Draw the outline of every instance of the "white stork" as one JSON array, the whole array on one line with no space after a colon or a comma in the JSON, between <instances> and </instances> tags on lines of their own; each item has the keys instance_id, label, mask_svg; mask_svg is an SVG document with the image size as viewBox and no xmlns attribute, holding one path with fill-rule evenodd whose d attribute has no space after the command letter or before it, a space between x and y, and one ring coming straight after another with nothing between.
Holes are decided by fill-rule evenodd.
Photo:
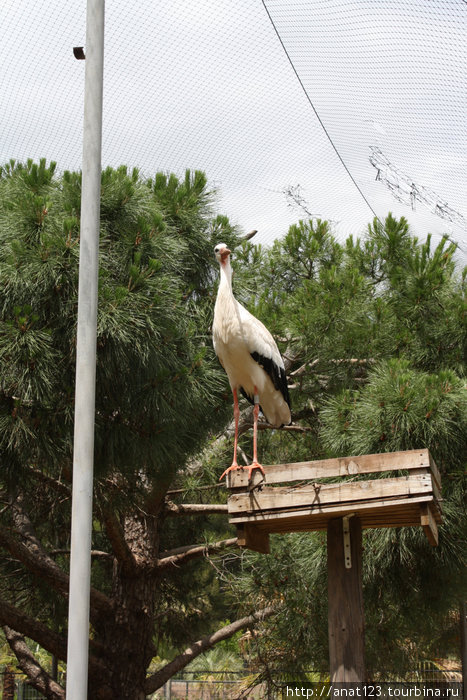
<instances>
[{"instance_id":1,"label":"white stork","mask_svg":"<svg viewBox=\"0 0 467 700\"><path fill-rule=\"evenodd\" d=\"M232 289L232 269L230 263L230 251L226 244L218 243L214 250L216 258L220 264L220 280L214 312L213 329L213 342L215 351L228 376L233 395L235 427L234 452L232 465L222 473L221 480L230 470L243 469L237 462L238 428L239 422L238 389L254 406L253 461L248 467L250 479L253 469L258 468L265 473L257 458L257 424L260 407L269 423L277 427L291 423L290 402L283 360L272 336L263 323L256 318L235 299Z\"/></svg>"}]
</instances>

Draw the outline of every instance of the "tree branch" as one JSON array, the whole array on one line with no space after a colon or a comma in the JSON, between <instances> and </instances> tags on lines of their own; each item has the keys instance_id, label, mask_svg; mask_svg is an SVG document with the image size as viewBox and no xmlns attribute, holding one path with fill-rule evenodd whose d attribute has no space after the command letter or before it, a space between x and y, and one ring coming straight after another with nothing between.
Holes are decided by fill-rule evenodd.
<instances>
[{"instance_id":1,"label":"tree branch","mask_svg":"<svg viewBox=\"0 0 467 700\"><path fill-rule=\"evenodd\" d=\"M5 527L0 526L0 545L8 551L14 559L18 560L30 571L44 580L55 590L66 598L68 597L69 577L48 555L37 540L27 538L28 542L24 544L16 540ZM103 614L112 613L112 603L108 597L91 587L91 613L98 618Z\"/></svg>"},{"instance_id":2,"label":"tree branch","mask_svg":"<svg viewBox=\"0 0 467 700\"><path fill-rule=\"evenodd\" d=\"M52 477L46 474L39 469L28 465L24 467L32 477L39 480L49 486L54 490L59 493L60 493L69 498L71 498L71 494L72 495L70 486L61 481L59 481Z\"/></svg>"},{"instance_id":3,"label":"tree branch","mask_svg":"<svg viewBox=\"0 0 467 700\"><path fill-rule=\"evenodd\" d=\"M276 608L268 607L247 617L242 618L199 640L154 674L146 679L144 690L147 695L153 693L177 672L183 669L195 658L200 654L209 649L219 642L229 638L235 634L239 630L252 626L256 623L267 618L273 614Z\"/></svg>"},{"instance_id":4,"label":"tree branch","mask_svg":"<svg viewBox=\"0 0 467 700\"><path fill-rule=\"evenodd\" d=\"M44 578L58 591L68 597L69 583L69 577L46 552L36 534L28 515L22 506L23 497L19 496L12 504L12 516L16 529L26 539L26 545L21 545L12 538L10 539L20 547L24 547L29 556L22 562L33 572ZM106 614L112 611L112 603L104 594L91 587L90 594L90 612L98 616L102 613ZM29 564L33 564L34 560L36 564L35 568L30 568Z\"/></svg>"},{"instance_id":5,"label":"tree branch","mask_svg":"<svg viewBox=\"0 0 467 700\"><path fill-rule=\"evenodd\" d=\"M159 514L164 505L165 497L173 478L168 474L164 477L159 478L146 497L144 507L145 512L155 517Z\"/></svg>"},{"instance_id":6,"label":"tree branch","mask_svg":"<svg viewBox=\"0 0 467 700\"><path fill-rule=\"evenodd\" d=\"M167 491L166 496L177 494L183 494L189 491L213 490L225 488L225 484L220 483L209 485L205 485L194 487L190 487L174 489Z\"/></svg>"},{"instance_id":7,"label":"tree branch","mask_svg":"<svg viewBox=\"0 0 467 700\"><path fill-rule=\"evenodd\" d=\"M26 615L16 607L0 598L0 624L6 625L19 631L24 635L37 642L42 647L58 658L62 659L66 659L66 653L67 645L66 638L51 630L44 624Z\"/></svg>"},{"instance_id":8,"label":"tree branch","mask_svg":"<svg viewBox=\"0 0 467 700\"><path fill-rule=\"evenodd\" d=\"M18 541L12 536L8 530L0 525L0 546L4 547L13 557L21 562L34 574L39 576L52 586L56 590L61 593L66 595L68 590L68 577L56 563L39 547L31 544L26 545Z\"/></svg>"},{"instance_id":9,"label":"tree branch","mask_svg":"<svg viewBox=\"0 0 467 700\"><path fill-rule=\"evenodd\" d=\"M304 426L292 424L293 425L284 425L280 428L277 427L265 421L259 420L257 426L258 430L262 431L267 430L279 430L287 432L297 432L301 433L310 432L313 430L310 426ZM246 432L254 426L252 418L251 421L246 418L240 425L239 428L239 436Z\"/></svg>"},{"instance_id":10,"label":"tree branch","mask_svg":"<svg viewBox=\"0 0 467 700\"><path fill-rule=\"evenodd\" d=\"M127 572L131 572L136 570L137 566L136 560L127 543L121 526L115 514L106 508L102 510L102 515L104 526L115 556Z\"/></svg>"},{"instance_id":11,"label":"tree branch","mask_svg":"<svg viewBox=\"0 0 467 700\"><path fill-rule=\"evenodd\" d=\"M257 425L259 430L278 430L286 432L308 432L312 430L310 427L291 424L293 425L283 425L280 429L264 420L260 420ZM253 409L248 408L241 415L238 434L241 435L243 434L252 428L254 424L253 419ZM233 422L227 427L226 431L225 438L230 437L229 434L232 430L232 436L234 433L234 426Z\"/></svg>"},{"instance_id":12,"label":"tree branch","mask_svg":"<svg viewBox=\"0 0 467 700\"><path fill-rule=\"evenodd\" d=\"M111 560L115 559L113 555L107 552L99 550L91 550L90 553L91 557ZM55 549L48 552L50 557L61 555L71 555L71 549Z\"/></svg>"},{"instance_id":13,"label":"tree branch","mask_svg":"<svg viewBox=\"0 0 467 700\"><path fill-rule=\"evenodd\" d=\"M23 635L35 641L42 647L58 658L66 661L67 655L67 638L52 630L45 624L23 613L21 610L0 598L0 624L9 626ZM90 649L97 655L102 655L105 651L103 645L93 640L90 640ZM96 673L102 671L100 662L91 657L89 663L93 666Z\"/></svg>"},{"instance_id":14,"label":"tree branch","mask_svg":"<svg viewBox=\"0 0 467 700\"><path fill-rule=\"evenodd\" d=\"M249 240L255 236L257 232L256 228L249 233L243 236L243 240Z\"/></svg>"},{"instance_id":15,"label":"tree branch","mask_svg":"<svg viewBox=\"0 0 467 700\"><path fill-rule=\"evenodd\" d=\"M312 431L312 428L308 426L294 425L283 425L280 429L281 431L292 432L299 432L303 433ZM277 430L278 428L266 422L258 422L258 430ZM252 423L251 427L254 425Z\"/></svg>"},{"instance_id":16,"label":"tree branch","mask_svg":"<svg viewBox=\"0 0 467 700\"><path fill-rule=\"evenodd\" d=\"M377 361L373 358L339 358L335 359L325 359L323 363L330 363L336 365L345 364L361 366L373 364ZM317 364L320 362L321 358L315 358L314 360L306 362L297 369L290 373L290 377L300 376L313 368Z\"/></svg>"},{"instance_id":17,"label":"tree branch","mask_svg":"<svg viewBox=\"0 0 467 700\"><path fill-rule=\"evenodd\" d=\"M50 700L65 700L65 692L64 688L51 678L51 677L41 666L28 647L22 635L6 625L2 628L9 645L18 660L18 663L23 672L28 676L32 685Z\"/></svg>"},{"instance_id":18,"label":"tree branch","mask_svg":"<svg viewBox=\"0 0 467 700\"><path fill-rule=\"evenodd\" d=\"M213 514L220 513L225 514L228 512L228 508L227 504L176 504L171 501L166 501L165 511L167 515L176 516L182 515L203 514Z\"/></svg>"},{"instance_id":19,"label":"tree branch","mask_svg":"<svg viewBox=\"0 0 467 700\"><path fill-rule=\"evenodd\" d=\"M300 375L304 374L307 369L310 369L319 362L319 358L317 358L311 362L307 362L302 365L297 369L290 373L290 377L300 376Z\"/></svg>"},{"instance_id":20,"label":"tree branch","mask_svg":"<svg viewBox=\"0 0 467 700\"><path fill-rule=\"evenodd\" d=\"M164 552L158 561L155 570L158 572L170 566L177 566L184 564L192 559L212 553L237 544L237 537L203 545L189 545Z\"/></svg>"}]
</instances>

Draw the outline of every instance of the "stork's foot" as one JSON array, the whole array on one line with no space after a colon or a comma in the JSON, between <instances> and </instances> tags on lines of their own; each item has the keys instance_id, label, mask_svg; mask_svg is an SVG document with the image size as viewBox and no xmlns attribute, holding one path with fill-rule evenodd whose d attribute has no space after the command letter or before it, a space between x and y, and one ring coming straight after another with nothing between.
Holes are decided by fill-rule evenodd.
<instances>
[{"instance_id":1,"label":"stork's foot","mask_svg":"<svg viewBox=\"0 0 467 700\"><path fill-rule=\"evenodd\" d=\"M251 463L253 464L247 466L248 472L248 476L249 482L251 479L252 471L255 469L259 469L261 472L263 476L265 476L265 472L262 465L259 462L255 461Z\"/></svg>"},{"instance_id":2,"label":"stork's foot","mask_svg":"<svg viewBox=\"0 0 467 700\"><path fill-rule=\"evenodd\" d=\"M235 461L231 466L224 471L219 479L221 482L224 477L225 476L232 471L242 469L245 467L238 465Z\"/></svg>"},{"instance_id":3,"label":"stork's foot","mask_svg":"<svg viewBox=\"0 0 467 700\"><path fill-rule=\"evenodd\" d=\"M261 464L256 461L249 465L245 466L236 464L232 464L229 468L224 471L219 480L220 482L229 472L237 470L242 470L248 469L248 480L251 480L252 473L254 469L260 469L264 477L265 473Z\"/></svg>"}]
</instances>

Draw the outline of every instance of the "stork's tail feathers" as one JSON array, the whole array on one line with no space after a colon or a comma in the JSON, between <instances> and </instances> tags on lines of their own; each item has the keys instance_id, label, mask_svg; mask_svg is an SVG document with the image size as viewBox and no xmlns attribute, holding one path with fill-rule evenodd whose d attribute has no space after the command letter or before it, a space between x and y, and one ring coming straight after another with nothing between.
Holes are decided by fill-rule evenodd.
<instances>
[{"instance_id":1,"label":"stork's tail feathers","mask_svg":"<svg viewBox=\"0 0 467 700\"><path fill-rule=\"evenodd\" d=\"M287 401L288 415L277 419L274 419L270 414L270 412L265 410L261 404L259 406L261 411L266 418L268 422L278 428L291 424L290 405ZM250 395L240 386L240 391L244 398L246 398L254 406L254 397ZM287 414L287 411L283 412ZM285 403L282 404L285 405Z\"/></svg>"},{"instance_id":2,"label":"stork's tail feathers","mask_svg":"<svg viewBox=\"0 0 467 700\"><path fill-rule=\"evenodd\" d=\"M270 379L273 386L269 385L272 388L263 392L262 399L260 406L262 412L265 416L269 423L278 427L291 424L291 419L290 408L291 406L285 371L283 367L281 367L270 358L265 357L254 351L251 356L264 370ZM254 404L254 397L247 392L243 387L240 387L241 394L251 403Z\"/></svg>"},{"instance_id":3,"label":"stork's tail feathers","mask_svg":"<svg viewBox=\"0 0 467 700\"><path fill-rule=\"evenodd\" d=\"M291 406L289 394L285 369L277 364L270 358L265 357L256 352L251 353L251 355L254 360L264 369L272 381L275 389L279 390L290 409Z\"/></svg>"}]
</instances>

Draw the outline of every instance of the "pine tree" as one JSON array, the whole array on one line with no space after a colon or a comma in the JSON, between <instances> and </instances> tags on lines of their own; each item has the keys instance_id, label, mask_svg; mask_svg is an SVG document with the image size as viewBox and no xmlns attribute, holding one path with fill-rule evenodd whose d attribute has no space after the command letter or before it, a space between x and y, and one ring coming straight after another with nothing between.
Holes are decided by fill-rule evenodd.
<instances>
[{"instance_id":1,"label":"pine tree","mask_svg":"<svg viewBox=\"0 0 467 700\"><path fill-rule=\"evenodd\" d=\"M202 557L236 543L220 520L207 521L210 513L224 513L225 505L216 502L182 510L166 496L170 485L210 434L224 423L231 402L224 400L225 379L210 347L209 318L212 302L214 237L234 242L238 236L227 220L210 213L211 195L202 172L187 172L184 180L160 174L148 181L123 167L102 172L97 365L95 466L89 698L144 698L200 652L259 618L253 615L222 628L214 638L203 638L225 619L218 590L212 569L197 566ZM0 171L0 448L2 508L0 516L0 546L3 550L0 617L7 640L24 671L48 698L64 698L64 691L33 655L25 638L33 639L57 658L65 659L69 547L81 175L69 172L57 176L54 163L10 163ZM145 678L152 658L159 656L167 661L152 676ZM179 653L199 639L188 655Z\"/></svg>"},{"instance_id":2,"label":"pine tree","mask_svg":"<svg viewBox=\"0 0 467 700\"><path fill-rule=\"evenodd\" d=\"M184 179L159 173L151 181L123 168L102 173L94 507L89 698L142 698L216 643L269 616L254 644L259 653L256 668L285 673L312 666L327 670L325 535L319 533L275 537L271 558L250 554L221 556L214 567L200 566L200 558L222 552L237 542L226 522L225 494L215 483L230 458L231 445L222 432L232 413L227 381L212 352L209 333L217 274L211 264L213 243L224 240L236 249L236 295L275 332L289 365L295 421L300 430L261 432L261 457L265 463L295 461L352 453L429 447L443 473L444 518L439 549L430 549L417 529L383 530L365 534L365 586L369 669L388 672L414 660L414 648L428 654L435 644L453 652L450 635L433 638L433 627L448 629L465 586L462 576L463 509L466 422L465 384L465 280L454 267L454 247L444 240L435 248L412 238L405 219L372 222L365 238L337 243L326 221L301 221L269 250L242 241L224 216L213 216L205 175L187 172ZM25 638L33 639L61 660L65 654L69 548L74 378L81 174L55 174L55 165L43 162L5 165L0 176L0 459L3 508L0 514L0 546L3 550L0 616L6 638L22 666L46 696L60 699L64 692L33 655ZM245 616L228 625L223 621L239 608ZM244 434L240 445L247 454L251 440Z\"/></svg>"}]
</instances>

